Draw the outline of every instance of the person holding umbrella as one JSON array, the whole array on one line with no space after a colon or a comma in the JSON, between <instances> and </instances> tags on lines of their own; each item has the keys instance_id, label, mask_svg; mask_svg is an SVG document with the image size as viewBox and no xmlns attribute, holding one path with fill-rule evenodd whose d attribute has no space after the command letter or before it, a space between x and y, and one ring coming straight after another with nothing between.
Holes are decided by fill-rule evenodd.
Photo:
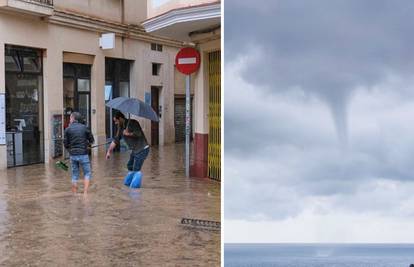
<instances>
[{"instance_id":1,"label":"person holding umbrella","mask_svg":"<svg viewBox=\"0 0 414 267\"><path fill-rule=\"evenodd\" d=\"M108 102L106 105L121 112L116 112L113 119L117 127L117 133L106 154L106 159L109 159L115 147L119 146L122 138L131 150L130 158L127 165L129 172L124 181L124 185L129 185L133 188L140 187L142 175L141 170L143 164L149 153L149 145L140 125L139 122L133 119L126 119L123 113L131 114L152 120L153 121L159 121L159 118L151 106L136 98L118 97Z\"/></svg>"},{"instance_id":2,"label":"person holding umbrella","mask_svg":"<svg viewBox=\"0 0 414 267\"><path fill-rule=\"evenodd\" d=\"M139 122L133 119L126 119L124 115L120 112L116 112L113 119L117 127L117 131L116 135L114 139L111 143L107 151L106 155L106 159L109 159L114 149L118 146L120 146L121 138L125 141L131 151L129 160L127 164L127 168L130 172L128 185L131 183L132 177L136 172L140 172L144 162L149 154L149 146L147 140L139 123Z\"/></svg>"}]
</instances>

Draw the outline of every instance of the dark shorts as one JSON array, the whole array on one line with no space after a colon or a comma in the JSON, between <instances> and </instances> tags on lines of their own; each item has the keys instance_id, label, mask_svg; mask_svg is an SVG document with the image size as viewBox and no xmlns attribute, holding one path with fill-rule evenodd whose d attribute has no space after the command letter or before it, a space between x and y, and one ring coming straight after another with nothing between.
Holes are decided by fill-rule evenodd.
<instances>
[{"instance_id":1,"label":"dark shorts","mask_svg":"<svg viewBox=\"0 0 414 267\"><path fill-rule=\"evenodd\" d=\"M149 153L149 147L147 147L142 150L138 152L132 151L130 155L130 158L127 164L127 167L129 171L140 171L144 162L147 157Z\"/></svg>"}]
</instances>

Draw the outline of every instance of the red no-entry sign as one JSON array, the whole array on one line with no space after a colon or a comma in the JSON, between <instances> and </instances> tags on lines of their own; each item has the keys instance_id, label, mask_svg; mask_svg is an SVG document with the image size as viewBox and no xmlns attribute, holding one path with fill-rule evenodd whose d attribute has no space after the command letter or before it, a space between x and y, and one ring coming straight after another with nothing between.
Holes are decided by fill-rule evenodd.
<instances>
[{"instance_id":1,"label":"red no-entry sign","mask_svg":"<svg viewBox=\"0 0 414 267\"><path fill-rule=\"evenodd\" d=\"M187 48L183 48L177 53L176 57L175 62L177 68L181 73L189 75L197 71L200 65L200 56L199 52L195 49L194 48L186 47Z\"/></svg>"},{"instance_id":2,"label":"red no-entry sign","mask_svg":"<svg viewBox=\"0 0 414 267\"><path fill-rule=\"evenodd\" d=\"M200 66L200 55L198 51L193 48L187 47L181 49L177 54L175 60L175 64L179 72L186 74L186 101L185 124L185 167L186 177L189 177L190 157L190 126L191 128L190 121L190 80L191 74L197 71Z\"/></svg>"}]
</instances>

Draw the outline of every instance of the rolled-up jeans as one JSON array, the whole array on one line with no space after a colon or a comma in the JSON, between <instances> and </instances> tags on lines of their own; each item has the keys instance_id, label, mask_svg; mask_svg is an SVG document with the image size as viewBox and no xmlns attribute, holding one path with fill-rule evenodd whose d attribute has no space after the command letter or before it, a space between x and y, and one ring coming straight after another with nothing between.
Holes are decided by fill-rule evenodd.
<instances>
[{"instance_id":1,"label":"rolled-up jeans","mask_svg":"<svg viewBox=\"0 0 414 267\"><path fill-rule=\"evenodd\" d=\"M91 168L89 156L87 154L85 155L76 155L70 156L72 175L72 184L76 184L80 174L80 166L81 164L82 168L84 175L84 179L89 180L91 179Z\"/></svg>"},{"instance_id":2,"label":"rolled-up jeans","mask_svg":"<svg viewBox=\"0 0 414 267\"><path fill-rule=\"evenodd\" d=\"M146 146L145 148L139 151L132 151L130 155L130 158L127 164L127 167L129 171L140 171L144 162L147 157L149 153L149 146Z\"/></svg>"}]
</instances>

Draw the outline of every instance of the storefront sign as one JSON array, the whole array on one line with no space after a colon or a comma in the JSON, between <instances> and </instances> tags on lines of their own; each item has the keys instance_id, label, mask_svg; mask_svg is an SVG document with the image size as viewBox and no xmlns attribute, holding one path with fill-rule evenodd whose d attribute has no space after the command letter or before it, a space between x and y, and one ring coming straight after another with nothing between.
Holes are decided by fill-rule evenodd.
<instances>
[{"instance_id":1,"label":"storefront sign","mask_svg":"<svg viewBox=\"0 0 414 267\"><path fill-rule=\"evenodd\" d=\"M5 118L6 114L5 99L5 94L3 93L4 94L0 94L0 145L5 145L6 143L6 134L5 136L6 128Z\"/></svg>"},{"instance_id":2,"label":"storefront sign","mask_svg":"<svg viewBox=\"0 0 414 267\"><path fill-rule=\"evenodd\" d=\"M105 90L105 101L108 101L112 99L112 85L106 85L104 86Z\"/></svg>"},{"instance_id":3,"label":"storefront sign","mask_svg":"<svg viewBox=\"0 0 414 267\"><path fill-rule=\"evenodd\" d=\"M51 125L52 129L52 143L51 141L52 149L52 157L55 158L63 155L63 136L62 129L63 129L62 125L62 121L63 117L62 114L53 114L52 117Z\"/></svg>"}]
</instances>

